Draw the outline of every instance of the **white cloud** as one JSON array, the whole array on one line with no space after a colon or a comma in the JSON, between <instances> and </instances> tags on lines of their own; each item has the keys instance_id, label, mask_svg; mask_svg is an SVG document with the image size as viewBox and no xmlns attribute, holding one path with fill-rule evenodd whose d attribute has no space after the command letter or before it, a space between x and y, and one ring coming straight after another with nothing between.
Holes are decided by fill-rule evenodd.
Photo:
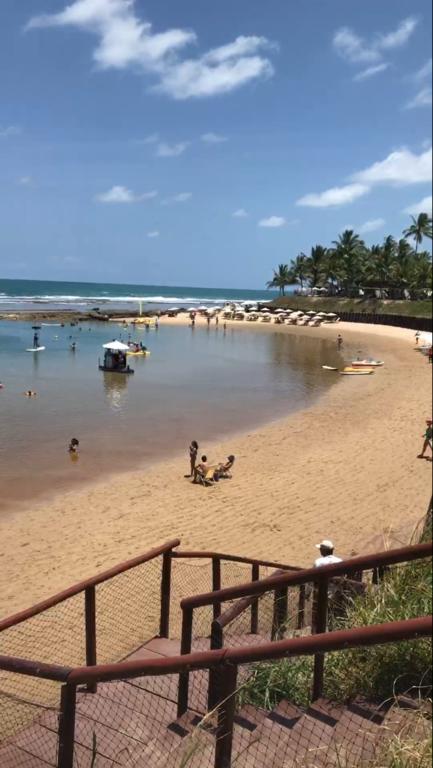
<instances>
[{"instance_id":1,"label":"white cloud","mask_svg":"<svg viewBox=\"0 0 433 768\"><path fill-rule=\"evenodd\" d=\"M404 46L409 40L415 31L419 23L419 19L413 16L405 19L400 23L396 30L384 35L382 35L378 38L377 47L383 50L389 50Z\"/></svg>"},{"instance_id":2,"label":"white cloud","mask_svg":"<svg viewBox=\"0 0 433 768\"><path fill-rule=\"evenodd\" d=\"M410 215L417 216L421 213L427 213L432 215L433 205L433 198L431 195L426 197L422 200L417 203L413 204L406 208L403 212Z\"/></svg>"},{"instance_id":3,"label":"white cloud","mask_svg":"<svg viewBox=\"0 0 433 768\"><path fill-rule=\"evenodd\" d=\"M354 82L361 82L370 79L376 75L381 73L389 69L390 65L387 61L379 64L371 66L366 69L362 71L354 77Z\"/></svg>"},{"instance_id":4,"label":"white cloud","mask_svg":"<svg viewBox=\"0 0 433 768\"><path fill-rule=\"evenodd\" d=\"M367 194L370 190L369 186L357 183L348 185L343 187L335 187L318 194L315 193L307 195L297 201L297 205L316 208L320 208L337 207L349 204Z\"/></svg>"},{"instance_id":5,"label":"white cloud","mask_svg":"<svg viewBox=\"0 0 433 768\"><path fill-rule=\"evenodd\" d=\"M249 218L249 214L245 209L241 208L242 209L239 209L232 214L234 218L241 218L239 219L245 218Z\"/></svg>"},{"instance_id":6,"label":"white cloud","mask_svg":"<svg viewBox=\"0 0 433 768\"><path fill-rule=\"evenodd\" d=\"M431 57L419 70L409 77L409 80L413 83L418 85L419 89L415 96L408 101L404 106L405 109L414 109L432 106L432 77L433 63Z\"/></svg>"},{"instance_id":7,"label":"white cloud","mask_svg":"<svg viewBox=\"0 0 433 768\"><path fill-rule=\"evenodd\" d=\"M353 79L358 82L368 79L388 69L389 63L384 61L384 53L401 47L407 44L419 24L419 19L412 16L403 20L396 29L388 33L376 35L372 40L365 40L349 27L341 27L335 34L333 40L334 48L341 57L352 64L358 64L369 65Z\"/></svg>"},{"instance_id":8,"label":"white cloud","mask_svg":"<svg viewBox=\"0 0 433 768\"><path fill-rule=\"evenodd\" d=\"M386 222L383 218L380 218L367 221L364 224L357 228L360 234L366 234L374 232L381 230L385 226Z\"/></svg>"},{"instance_id":9,"label":"white cloud","mask_svg":"<svg viewBox=\"0 0 433 768\"><path fill-rule=\"evenodd\" d=\"M225 136L210 132L202 135L201 140L204 144L216 145L227 142L229 140Z\"/></svg>"},{"instance_id":10,"label":"white cloud","mask_svg":"<svg viewBox=\"0 0 433 768\"><path fill-rule=\"evenodd\" d=\"M427 79L431 78L433 69L433 61L431 57L422 68L420 68L412 77L413 81L419 83L424 81Z\"/></svg>"},{"instance_id":11,"label":"white cloud","mask_svg":"<svg viewBox=\"0 0 433 768\"><path fill-rule=\"evenodd\" d=\"M22 130L19 126L9 125L11 126L6 126L4 127L0 126L0 138L9 138L15 136L21 135L22 134Z\"/></svg>"},{"instance_id":12,"label":"white cloud","mask_svg":"<svg viewBox=\"0 0 433 768\"><path fill-rule=\"evenodd\" d=\"M154 133L146 137L138 143L140 143L146 145L151 145L156 144L160 141L160 137L158 133Z\"/></svg>"},{"instance_id":13,"label":"white cloud","mask_svg":"<svg viewBox=\"0 0 433 768\"><path fill-rule=\"evenodd\" d=\"M107 204L132 204L157 198L158 193L155 191L145 193L137 196L134 192L123 186L113 186L111 189L104 193L100 194L95 198L97 202Z\"/></svg>"},{"instance_id":14,"label":"white cloud","mask_svg":"<svg viewBox=\"0 0 433 768\"><path fill-rule=\"evenodd\" d=\"M147 236L150 239L156 239L160 237L160 232L156 230L148 233Z\"/></svg>"},{"instance_id":15,"label":"white cloud","mask_svg":"<svg viewBox=\"0 0 433 768\"><path fill-rule=\"evenodd\" d=\"M260 37L240 37L233 42L210 51L199 57L190 59L181 57L183 49L197 43L197 36L193 30L170 29L160 33L153 33L152 24L137 16L135 0L75 0L60 12L32 17L26 29L52 28L69 26L95 35L99 39L94 54L94 60L101 69L115 69L122 70L130 68L152 75L158 80L155 89L177 99L211 96L232 91L254 80L271 76L273 72L272 63L261 52L270 47L269 41Z\"/></svg>"},{"instance_id":16,"label":"white cloud","mask_svg":"<svg viewBox=\"0 0 433 768\"><path fill-rule=\"evenodd\" d=\"M191 200L193 196L192 193L188 192L184 192L178 194L172 198L173 202L179 203L183 203L187 202Z\"/></svg>"},{"instance_id":17,"label":"white cloud","mask_svg":"<svg viewBox=\"0 0 433 768\"><path fill-rule=\"evenodd\" d=\"M381 53L373 47L369 45L351 29L347 27L343 27L336 32L334 36L333 43L335 49L340 56L352 63L361 63L366 64L376 62L382 58Z\"/></svg>"},{"instance_id":18,"label":"white cloud","mask_svg":"<svg viewBox=\"0 0 433 768\"><path fill-rule=\"evenodd\" d=\"M432 148L430 148L418 156L406 148L403 148L392 153L384 160L374 164L370 167L358 173L354 174L353 181L362 184L370 185L377 184L406 185L431 182L432 178Z\"/></svg>"},{"instance_id":19,"label":"white cloud","mask_svg":"<svg viewBox=\"0 0 433 768\"><path fill-rule=\"evenodd\" d=\"M266 228L272 228L270 229L280 228L286 225L286 220L284 217L276 216L272 216L266 219L262 219L259 223L259 227Z\"/></svg>"},{"instance_id":20,"label":"white cloud","mask_svg":"<svg viewBox=\"0 0 433 768\"><path fill-rule=\"evenodd\" d=\"M432 90L430 86L426 86L419 91L412 100L409 101L405 106L405 108L410 110L422 107L428 107L432 106L433 101L432 96Z\"/></svg>"},{"instance_id":21,"label":"white cloud","mask_svg":"<svg viewBox=\"0 0 433 768\"><path fill-rule=\"evenodd\" d=\"M171 145L163 142L158 145L156 153L158 157L165 158L169 158L178 157L182 155L187 150L189 146L189 142L182 142Z\"/></svg>"}]
</instances>

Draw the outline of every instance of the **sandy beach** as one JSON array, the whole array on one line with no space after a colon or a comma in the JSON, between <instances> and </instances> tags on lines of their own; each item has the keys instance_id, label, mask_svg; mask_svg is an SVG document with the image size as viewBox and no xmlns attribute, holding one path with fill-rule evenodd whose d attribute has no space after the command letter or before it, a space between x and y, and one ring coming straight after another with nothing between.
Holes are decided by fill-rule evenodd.
<instances>
[{"instance_id":1,"label":"sandy beach","mask_svg":"<svg viewBox=\"0 0 433 768\"><path fill-rule=\"evenodd\" d=\"M47 504L38 504L0 519L0 615L4 617L82 579L174 537L181 537L183 548L210 549L255 557L270 558L299 565L309 565L315 556L314 544L324 537L333 538L342 557L374 549L392 534L395 540L407 541L416 523L424 516L431 494L431 463L415 458L420 451L426 418L431 414L431 368L424 357L414 351L414 332L379 326L362 326L343 323L316 329L259 325L256 333L296 333L332 337L341 332L351 350L359 348L386 361L386 367L369 378L342 378L315 406L257 430L232 437L226 442L204 446L212 464L233 452L238 457L233 479L208 488L193 485L183 478L188 466L186 453L167 462L106 479L92 487L62 495Z\"/></svg>"}]
</instances>

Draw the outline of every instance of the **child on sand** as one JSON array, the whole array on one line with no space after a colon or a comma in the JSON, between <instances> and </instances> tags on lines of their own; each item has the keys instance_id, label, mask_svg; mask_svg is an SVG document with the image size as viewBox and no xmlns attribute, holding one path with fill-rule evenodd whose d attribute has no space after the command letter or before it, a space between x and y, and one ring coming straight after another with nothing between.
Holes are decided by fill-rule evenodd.
<instances>
[{"instance_id":1,"label":"child on sand","mask_svg":"<svg viewBox=\"0 0 433 768\"><path fill-rule=\"evenodd\" d=\"M194 440L191 444L189 449L190 459L190 465L191 469L189 477L194 477L199 447L198 442Z\"/></svg>"}]
</instances>

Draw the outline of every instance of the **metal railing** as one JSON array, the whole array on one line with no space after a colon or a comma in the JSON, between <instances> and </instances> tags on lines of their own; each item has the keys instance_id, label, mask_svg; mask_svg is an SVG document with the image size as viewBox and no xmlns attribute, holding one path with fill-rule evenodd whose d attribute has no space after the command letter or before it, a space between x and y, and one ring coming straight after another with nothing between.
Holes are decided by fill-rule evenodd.
<instances>
[{"instance_id":1,"label":"metal railing","mask_svg":"<svg viewBox=\"0 0 433 768\"><path fill-rule=\"evenodd\" d=\"M274 593L274 604L272 637L276 638L279 627L284 626L287 620L289 588L300 587L298 615L298 628L303 626L305 607L305 590L308 585L313 585L315 592L315 606L312 630L313 634L327 633L328 627L329 587L331 582L351 576L359 585L365 571L373 571L373 584L380 583L390 566L428 558L432 556L432 541L423 544L397 549L373 555L357 557L341 563L328 566L272 576L264 580L206 594L193 596L182 601L181 606L183 614L182 627L181 654L186 656L192 652L194 611L205 606L213 606L214 614L211 636L212 648L222 647L223 638L222 630L241 613L251 607L254 618L254 629L257 613L257 599L269 592ZM189 673L187 669L179 676L178 705L178 717L182 716L188 709L189 699ZM313 694L313 699L319 698L323 692L325 655L317 653L315 659ZM222 604L234 600L241 601L227 612L221 622ZM217 695L213 689L215 681L211 675L209 683L209 703L213 702Z\"/></svg>"}]
</instances>

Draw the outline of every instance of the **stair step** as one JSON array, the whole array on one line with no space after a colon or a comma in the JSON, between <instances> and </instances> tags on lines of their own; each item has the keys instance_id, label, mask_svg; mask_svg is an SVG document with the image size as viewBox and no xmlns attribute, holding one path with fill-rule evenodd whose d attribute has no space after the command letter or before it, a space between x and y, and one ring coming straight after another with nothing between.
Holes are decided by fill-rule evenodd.
<instances>
[{"instance_id":1,"label":"stair step","mask_svg":"<svg viewBox=\"0 0 433 768\"><path fill-rule=\"evenodd\" d=\"M283 700L273 712L267 715L263 713L264 717L255 730L249 734L249 739L237 748L235 752L236 761L235 762L236 768L276 768L282 768L283 763L279 754L283 745L287 745L291 738L292 731L303 715L302 710Z\"/></svg>"}]
</instances>

